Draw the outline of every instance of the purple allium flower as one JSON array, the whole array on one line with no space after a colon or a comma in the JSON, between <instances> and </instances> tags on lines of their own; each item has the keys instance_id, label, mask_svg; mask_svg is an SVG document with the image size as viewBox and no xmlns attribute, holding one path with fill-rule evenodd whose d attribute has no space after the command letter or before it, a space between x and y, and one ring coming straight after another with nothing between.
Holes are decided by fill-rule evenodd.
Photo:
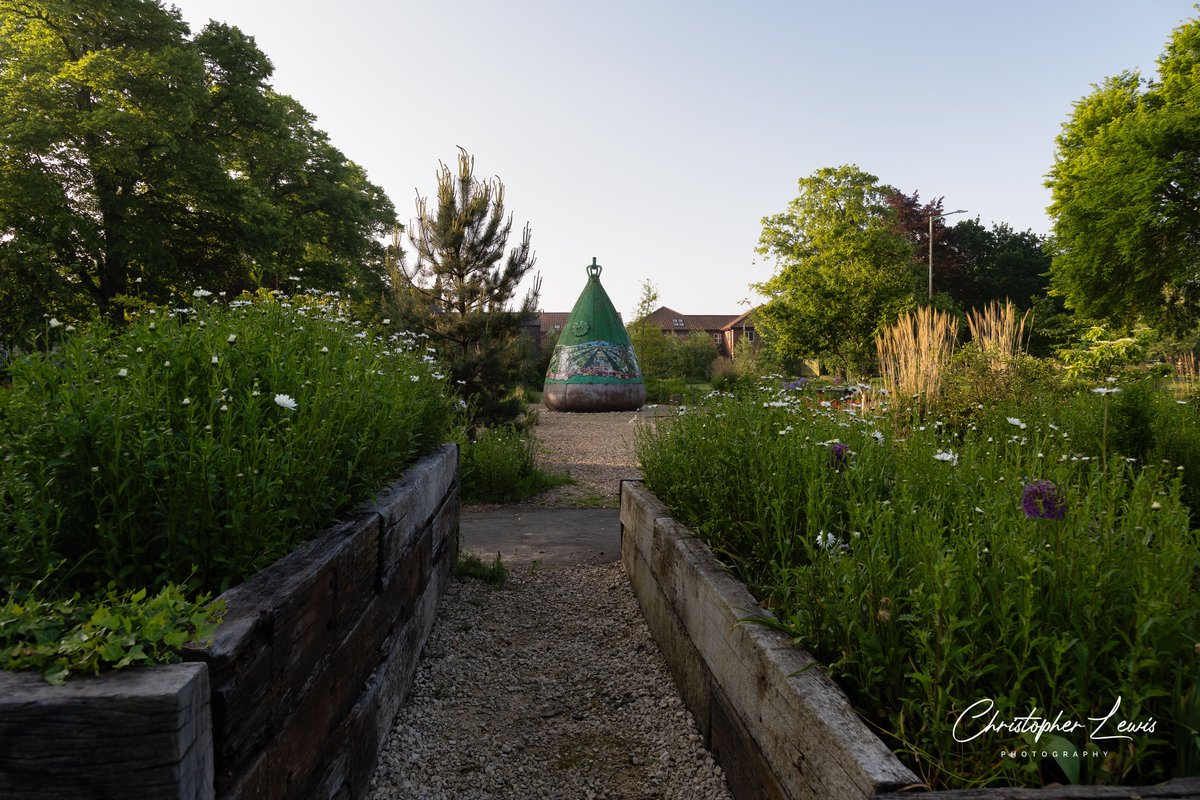
<instances>
[{"instance_id":1,"label":"purple allium flower","mask_svg":"<svg viewBox=\"0 0 1200 800\"><path fill-rule=\"evenodd\" d=\"M840 472L848 463L850 452L850 448L847 444L837 441L830 443L830 450L828 462L830 468Z\"/></svg>"},{"instance_id":2,"label":"purple allium flower","mask_svg":"<svg viewBox=\"0 0 1200 800\"><path fill-rule=\"evenodd\" d=\"M1063 519L1066 511L1066 500L1060 493L1058 487L1051 481L1044 480L1032 482L1024 486L1022 497L1022 508L1027 518L1034 519L1049 519L1058 520Z\"/></svg>"},{"instance_id":3,"label":"purple allium flower","mask_svg":"<svg viewBox=\"0 0 1200 800\"><path fill-rule=\"evenodd\" d=\"M809 381L805 378L799 378L799 379L784 384L783 389L789 391L798 391L804 389L807 385Z\"/></svg>"}]
</instances>

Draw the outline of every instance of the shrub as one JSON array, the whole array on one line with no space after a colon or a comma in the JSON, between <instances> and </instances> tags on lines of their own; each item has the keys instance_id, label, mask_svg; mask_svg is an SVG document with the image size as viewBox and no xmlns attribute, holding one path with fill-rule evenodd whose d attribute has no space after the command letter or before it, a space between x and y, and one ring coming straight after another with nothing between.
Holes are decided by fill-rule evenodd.
<instances>
[{"instance_id":1,"label":"shrub","mask_svg":"<svg viewBox=\"0 0 1200 800\"><path fill-rule=\"evenodd\" d=\"M569 481L565 476L553 475L539 469L536 464L537 441L529 431L511 425L479 430L474 439L460 443L460 473L463 501L468 503L511 502L522 500Z\"/></svg>"},{"instance_id":2,"label":"shrub","mask_svg":"<svg viewBox=\"0 0 1200 800\"><path fill-rule=\"evenodd\" d=\"M656 404L681 403L688 386L684 380L679 378L672 378L668 379L648 377L644 379L647 393L647 403Z\"/></svg>"},{"instance_id":3,"label":"shrub","mask_svg":"<svg viewBox=\"0 0 1200 800\"><path fill-rule=\"evenodd\" d=\"M990 354L973 341L960 349L952 358L941 382L941 396L935 407L936 414L947 424L962 430L979 419L1012 413L1017 414L1033 405L1051 406L1063 397L1063 387L1052 362L1018 353L1001 364Z\"/></svg>"}]
</instances>

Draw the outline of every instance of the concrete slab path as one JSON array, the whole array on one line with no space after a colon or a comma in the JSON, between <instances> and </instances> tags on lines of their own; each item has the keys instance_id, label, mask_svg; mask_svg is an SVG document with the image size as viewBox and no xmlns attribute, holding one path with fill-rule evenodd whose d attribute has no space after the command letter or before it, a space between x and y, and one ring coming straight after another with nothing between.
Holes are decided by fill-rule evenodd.
<instances>
[{"instance_id":1,"label":"concrete slab path","mask_svg":"<svg viewBox=\"0 0 1200 800\"><path fill-rule=\"evenodd\" d=\"M620 526L618 509L549 508L526 505L510 505L478 510L466 509L460 517L460 545L463 550L476 555L486 563L490 563L498 552L504 565L516 567L536 562L546 565L596 565L612 563L620 560Z\"/></svg>"}]
</instances>

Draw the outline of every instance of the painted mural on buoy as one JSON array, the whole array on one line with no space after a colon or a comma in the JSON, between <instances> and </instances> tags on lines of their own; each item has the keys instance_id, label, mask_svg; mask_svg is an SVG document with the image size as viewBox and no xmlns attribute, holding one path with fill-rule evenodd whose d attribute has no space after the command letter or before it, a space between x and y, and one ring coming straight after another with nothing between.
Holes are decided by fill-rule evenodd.
<instances>
[{"instance_id":1,"label":"painted mural on buoy","mask_svg":"<svg viewBox=\"0 0 1200 800\"><path fill-rule=\"evenodd\" d=\"M567 319L551 357L544 385L543 402L550 410L579 412L636 410L644 404L646 396L644 382L631 341L619 316L600 283L601 266L594 260L587 268L588 281Z\"/></svg>"}]
</instances>

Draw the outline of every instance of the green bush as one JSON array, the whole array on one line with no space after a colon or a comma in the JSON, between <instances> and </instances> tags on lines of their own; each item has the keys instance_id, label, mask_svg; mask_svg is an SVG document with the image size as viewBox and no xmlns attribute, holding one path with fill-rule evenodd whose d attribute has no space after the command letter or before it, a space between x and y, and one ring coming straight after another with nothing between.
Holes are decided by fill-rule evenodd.
<instances>
[{"instance_id":1,"label":"green bush","mask_svg":"<svg viewBox=\"0 0 1200 800\"><path fill-rule=\"evenodd\" d=\"M940 393L935 403L940 416L946 424L964 428L976 420L994 416L999 412L1025 409L1042 399L1053 402L1062 397L1062 384L1051 361L1020 354L1001 364L973 343L963 347L951 358L949 367L942 379ZM897 397L895 405L901 405L905 399Z\"/></svg>"},{"instance_id":2,"label":"green bush","mask_svg":"<svg viewBox=\"0 0 1200 800\"><path fill-rule=\"evenodd\" d=\"M93 592L115 579L122 588L157 587L171 581L220 592L285 554L446 437L451 404L429 365L303 308L266 301L227 309L214 305L147 316L118 335L102 327L56 335L52 350L12 361L13 387L0 393L0 585L32 584L66 561L55 582L62 592Z\"/></svg>"},{"instance_id":3,"label":"green bush","mask_svg":"<svg viewBox=\"0 0 1200 800\"><path fill-rule=\"evenodd\" d=\"M687 383L681 378L657 378L645 377L644 381L647 394L647 403L656 404L667 404L681 401L687 389Z\"/></svg>"},{"instance_id":4,"label":"green bush","mask_svg":"<svg viewBox=\"0 0 1200 800\"><path fill-rule=\"evenodd\" d=\"M151 310L120 334L99 326L81 332L60 326L49 327L43 351L10 359L12 387L0 389L0 583L9 597L0 627L12 631L16 597L25 611L70 601L79 616L90 617L111 592L220 592L282 556L376 490L447 436L453 407L431 361L412 354L416 338L376 341L335 317L339 310L325 298L233 302L229 307L201 302L191 309Z\"/></svg>"},{"instance_id":5,"label":"green bush","mask_svg":"<svg viewBox=\"0 0 1200 800\"><path fill-rule=\"evenodd\" d=\"M824 663L868 721L879 726L897 753L935 787L1041 784L1074 775L1086 782L1148 784L1187 773L1196 748L1185 710L1197 693L1195 649L1200 603L1195 587L1200 555L1175 465L1081 453L1072 424L1085 406L1093 424L1103 425L1105 403L1121 395L1087 393L1046 413L1040 403L977 414L961 431L936 418L901 426L891 414L874 418L851 406L839 411L801 393L714 399L640 435L638 451L648 486L682 521L694 528L778 616L780 626ZM1068 750L1109 750L1108 759L997 759L999 749L1027 749L1030 742L1019 734L994 732L965 743L955 737L954 723L975 701L991 699L1002 721L1038 711L1082 722L1105 716L1120 696L1120 721L1158 721L1155 733L1139 733L1129 747L1087 739L1088 730L1062 734ZM1129 414L1131 430L1142 430L1138 414Z\"/></svg>"},{"instance_id":6,"label":"green bush","mask_svg":"<svg viewBox=\"0 0 1200 800\"><path fill-rule=\"evenodd\" d=\"M152 597L144 590L120 593L111 585L101 597L85 600L78 595L63 599L40 599L35 592L12 591L0 607L0 670L40 670L48 682L59 684L71 673L100 671L154 663L177 662L179 649L192 641L210 639L224 610L220 603L210 604L211 594L189 599L175 584L168 584Z\"/></svg>"},{"instance_id":7,"label":"green bush","mask_svg":"<svg viewBox=\"0 0 1200 800\"><path fill-rule=\"evenodd\" d=\"M1166 382L1152 375L1125 374L1119 381L1098 381L1094 385L1084 384L1081 391L1059 402L1059 415L1072 432L1072 446L1076 453L1103 459L1132 459L1138 464L1164 466L1177 472L1181 483L1181 498L1188 508L1194 526L1200 519L1200 406L1195 399L1176 399Z\"/></svg>"},{"instance_id":8,"label":"green bush","mask_svg":"<svg viewBox=\"0 0 1200 800\"><path fill-rule=\"evenodd\" d=\"M479 431L473 440L464 441L460 446L460 476L463 501L469 503L498 503L519 501L569 481L565 476L553 475L539 469L536 464L537 441L529 431L511 426L501 426Z\"/></svg>"}]
</instances>

